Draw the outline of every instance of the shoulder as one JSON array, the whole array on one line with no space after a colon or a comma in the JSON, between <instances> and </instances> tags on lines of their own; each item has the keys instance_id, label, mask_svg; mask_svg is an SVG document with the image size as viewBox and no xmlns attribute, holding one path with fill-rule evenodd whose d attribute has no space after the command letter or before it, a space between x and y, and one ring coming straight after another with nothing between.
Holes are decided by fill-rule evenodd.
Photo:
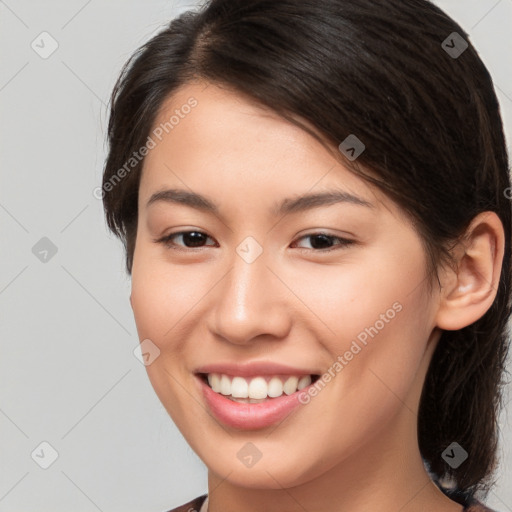
<instances>
[{"instance_id":1,"label":"shoulder","mask_svg":"<svg viewBox=\"0 0 512 512\"><path fill-rule=\"evenodd\" d=\"M207 494L198 497L178 507L166 512L200 512L200 509L205 500L206 500Z\"/></svg>"}]
</instances>

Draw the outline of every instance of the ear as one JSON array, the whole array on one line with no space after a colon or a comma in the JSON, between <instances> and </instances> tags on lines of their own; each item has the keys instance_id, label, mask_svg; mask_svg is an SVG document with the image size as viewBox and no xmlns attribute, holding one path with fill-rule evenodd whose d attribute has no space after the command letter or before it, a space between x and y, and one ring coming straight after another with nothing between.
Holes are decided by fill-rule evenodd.
<instances>
[{"instance_id":1,"label":"ear","mask_svg":"<svg viewBox=\"0 0 512 512\"><path fill-rule=\"evenodd\" d=\"M492 304L496 296L500 277L504 252L504 231L502 223L495 212L485 211L476 216L468 227L462 240L454 250L455 262L455 269L444 269L440 279L442 287L439 307L436 318L436 323L439 328L446 330L457 330L470 325L482 317Z\"/></svg>"}]
</instances>

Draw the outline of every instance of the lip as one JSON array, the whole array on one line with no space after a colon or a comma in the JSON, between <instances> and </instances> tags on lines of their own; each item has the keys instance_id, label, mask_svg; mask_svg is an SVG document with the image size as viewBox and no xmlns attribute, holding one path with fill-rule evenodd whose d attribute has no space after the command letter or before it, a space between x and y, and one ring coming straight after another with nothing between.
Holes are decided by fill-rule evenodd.
<instances>
[{"instance_id":1,"label":"lip","mask_svg":"<svg viewBox=\"0 0 512 512\"><path fill-rule=\"evenodd\" d=\"M226 374L232 376L252 377L261 376L286 375L294 376L317 375L322 373L322 372L305 369L296 368L278 363L266 361L255 361L248 363L236 363L230 362L209 364L198 368L193 371L197 374L201 373L205 374L212 373Z\"/></svg>"},{"instance_id":2,"label":"lip","mask_svg":"<svg viewBox=\"0 0 512 512\"><path fill-rule=\"evenodd\" d=\"M307 392L309 387L314 385L314 383L290 395L283 394L282 396L275 398L270 398L265 402L254 404L236 402L219 393L214 392L205 381L201 375L196 374L195 376L208 408L216 419L222 423L230 427L243 430L254 430L266 428L279 423L285 419L290 413L302 404L299 400L299 394Z\"/></svg>"}]
</instances>

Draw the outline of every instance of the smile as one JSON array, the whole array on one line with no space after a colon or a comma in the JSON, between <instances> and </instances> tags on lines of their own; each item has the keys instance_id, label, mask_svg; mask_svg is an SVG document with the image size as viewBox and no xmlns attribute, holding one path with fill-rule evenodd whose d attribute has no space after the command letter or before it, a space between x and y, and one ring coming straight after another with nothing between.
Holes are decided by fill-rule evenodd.
<instances>
[{"instance_id":1,"label":"smile","mask_svg":"<svg viewBox=\"0 0 512 512\"><path fill-rule=\"evenodd\" d=\"M297 408L302 405L299 399L299 394L307 391L309 387L314 385L319 376L315 374L298 376L294 375L273 375L248 377L211 372L213 373L196 373L196 379L205 402L206 408L216 419L225 425L239 430L254 430L266 428L280 423Z\"/></svg>"},{"instance_id":2,"label":"smile","mask_svg":"<svg viewBox=\"0 0 512 512\"><path fill-rule=\"evenodd\" d=\"M241 376L231 376L226 374L212 373L200 374L214 392L221 394L234 401L242 403L261 403L270 398L278 398L284 394L290 395L305 388L318 379L319 375L311 375L295 376L291 375L257 376L248 378Z\"/></svg>"}]
</instances>

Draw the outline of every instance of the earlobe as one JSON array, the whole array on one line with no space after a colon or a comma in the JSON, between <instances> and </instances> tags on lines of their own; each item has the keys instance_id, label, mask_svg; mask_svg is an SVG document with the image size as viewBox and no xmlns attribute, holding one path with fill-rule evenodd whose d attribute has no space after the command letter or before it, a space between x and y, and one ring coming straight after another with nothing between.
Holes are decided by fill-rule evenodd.
<instances>
[{"instance_id":1,"label":"earlobe","mask_svg":"<svg viewBox=\"0 0 512 512\"><path fill-rule=\"evenodd\" d=\"M496 296L500 277L504 252L504 232L502 223L495 212L483 212L475 217L467 229L465 235L456 250L456 269L446 270L442 280L442 287L436 325L441 329L450 330L457 330L470 325L482 317L492 304Z\"/></svg>"}]
</instances>

